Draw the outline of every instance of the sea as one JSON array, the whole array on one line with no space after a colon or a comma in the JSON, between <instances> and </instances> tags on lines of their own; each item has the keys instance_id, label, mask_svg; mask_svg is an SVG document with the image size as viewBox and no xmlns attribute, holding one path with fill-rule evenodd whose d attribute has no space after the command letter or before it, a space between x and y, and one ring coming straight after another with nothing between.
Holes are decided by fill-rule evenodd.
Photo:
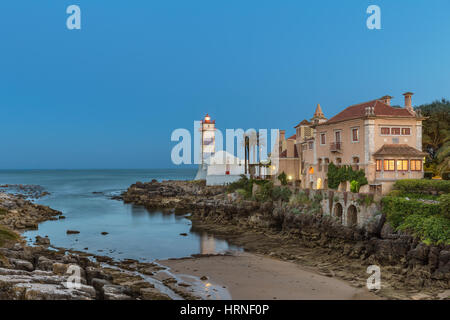
<instances>
[{"instance_id":1,"label":"sea","mask_svg":"<svg viewBox=\"0 0 450 320\"><path fill-rule=\"evenodd\" d=\"M53 246L82 251L98 255L105 255L118 260L133 259L150 262L156 259L180 258L198 254L210 254L242 249L231 245L225 241L205 232L195 232L189 219L190 212L179 212L175 213L171 210L149 210L144 207L131 204L125 204L121 201L112 199L113 195L118 195L124 191L132 184L138 181L145 182L153 180L192 180L197 170L191 169L141 169L137 170L0 170L0 185L10 184L35 185L41 186L51 194L33 201L60 211L66 218L53 221L47 221L40 224L38 229L22 233L31 246L34 242L36 236L48 236ZM67 230L78 230L80 234L66 234Z\"/></svg>"}]
</instances>

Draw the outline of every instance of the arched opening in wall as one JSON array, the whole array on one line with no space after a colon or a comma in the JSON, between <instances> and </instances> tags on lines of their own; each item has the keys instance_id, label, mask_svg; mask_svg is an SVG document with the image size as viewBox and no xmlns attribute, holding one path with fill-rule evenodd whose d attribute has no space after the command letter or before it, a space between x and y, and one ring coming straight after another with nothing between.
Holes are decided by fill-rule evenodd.
<instances>
[{"instance_id":1,"label":"arched opening in wall","mask_svg":"<svg viewBox=\"0 0 450 320\"><path fill-rule=\"evenodd\" d=\"M317 180L317 189L322 189L323 188L322 184L322 180L323 179L319 178Z\"/></svg>"},{"instance_id":2,"label":"arched opening in wall","mask_svg":"<svg viewBox=\"0 0 450 320\"><path fill-rule=\"evenodd\" d=\"M336 206L335 204L333 215L337 218L340 223L342 223L343 208L341 204L340 203L336 203Z\"/></svg>"},{"instance_id":3,"label":"arched opening in wall","mask_svg":"<svg viewBox=\"0 0 450 320\"><path fill-rule=\"evenodd\" d=\"M351 204L347 210L347 226L351 227L352 226L357 225L357 210L355 206Z\"/></svg>"}]
</instances>

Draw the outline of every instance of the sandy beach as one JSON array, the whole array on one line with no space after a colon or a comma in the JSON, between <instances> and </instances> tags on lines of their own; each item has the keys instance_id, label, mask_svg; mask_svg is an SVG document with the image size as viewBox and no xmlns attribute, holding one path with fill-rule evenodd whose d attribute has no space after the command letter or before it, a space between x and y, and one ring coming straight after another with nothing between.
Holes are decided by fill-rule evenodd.
<instances>
[{"instance_id":1,"label":"sandy beach","mask_svg":"<svg viewBox=\"0 0 450 320\"><path fill-rule=\"evenodd\" d=\"M365 288L357 288L342 280L321 275L295 263L283 261L260 255L244 252L238 252L231 255L197 257L193 258L164 260L159 263L170 268L172 273L178 276L189 275L209 278L204 282L210 282L216 285L226 287L232 299L267 300L279 299L306 300L323 299L328 300L332 299L341 300L371 300L380 298Z\"/></svg>"}]
</instances>

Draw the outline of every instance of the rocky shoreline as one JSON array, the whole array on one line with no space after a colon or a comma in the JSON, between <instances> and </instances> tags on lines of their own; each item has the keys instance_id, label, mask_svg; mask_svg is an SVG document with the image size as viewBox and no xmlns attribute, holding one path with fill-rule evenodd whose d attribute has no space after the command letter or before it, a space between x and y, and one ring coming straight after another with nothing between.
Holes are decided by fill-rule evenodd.
<instances>
[{"instance_id":1,"label":"rocky shoreline","mask_svg":"<svg viewBox=\"0 0 450 320\"><path fill-rule=\"evenodd\" d=\"M382 289L375 293L383 298L398 299L433 299L450 298L450 246L430 246L422 243L410 235L396 232L386 223L384 216L380 216L363 229L343 226L328 216L324 216L320 213L295 214L289 205L280 203L247 201L240 199L238 194L226 194L224 187L206 187L201 182L181 181L170 181L160 182L153 181L148 183L139 182L131 186L122 196L124 202L137 204L152 208L168 208L190 212L194 229L211 233L223 237L231 243L243 247L250 252L262 254L316 268L321 274L346 280L356 287L365 286L368 275L366 271L369 265L377 265L381 267L382 277ZM309 212L307 205L295 208L301 212Z\"/></svg>"},{"instance_id":2,"label":"rocky shoreline","mask_svg":"<svg viewBox=\"0 0 450 320\"><path fill-rule=\"evenodd\" d=\"M0 300L100 300L127 300L134 299L143 300L186 299L197 299L202 298L192 293L188 285L181 283L162 267L154 263L143 263L133 260L115 261L108 257L100 256L53 247L47 237L37 237L35 246L28 246L19 233L29 229L36 229L40 222L61 218L61 212L28 201L19 196L4 193L0 193ZM80 285L74 286L70 283L74 276ZM160 272L166 272L164 277L159 276Z\"/></svg>"},{"instance_id":3,"label":"rocky shoreline","mask_svg":"<svg viewBox=\"0 0 450 320\"><path fill-rule=\"evenodd\" d=\"M320 214L293 214L291 206L281 203L245 201L236 194L227 194L225 187L206 187L203 182L187 181L152 182L133 185L117 199L143 206L191 213L192 228L198 231L205 231L243 248L248 252L295 263L313 269L323 276L345 280L356 288L364 288L368 276L366 272L367 266L374 264L379 265L382 271L382 289L374 293L382 298L397 299L448 299L450 295L450 248L446 246L427 246L408 235L394 232L381 216L363 229L344 227L328 217ZM35 246L27 246L19 232L30 229L36 229L40 222L62 218L62 213L47 207L30 202L22 196L0 193L0 299L84 299L117 300L131 299L146 300L177 299L210 299L196 291L208 282L206 277L186 281L173 274L169 268L157 263L145 263L134 260L116 261L107 257L53 247L47 237L37 237ZM79 270L81 286L74 288L67 282L74 268ZM308 213L308 206L295 209ZM199 260L204 257L192 257Z\"/></svg>"}]
</instances>

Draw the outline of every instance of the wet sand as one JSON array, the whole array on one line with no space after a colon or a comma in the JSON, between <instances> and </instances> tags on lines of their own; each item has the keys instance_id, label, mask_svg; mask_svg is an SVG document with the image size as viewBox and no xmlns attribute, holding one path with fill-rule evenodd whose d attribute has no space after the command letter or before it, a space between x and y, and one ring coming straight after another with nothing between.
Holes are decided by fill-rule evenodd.
<instances>
[{"instance_id":1,"label":"wet sand","mask_svg":"<svg viewBox=\"0 0 450 320\"><path fill-rule=\"evenodd\" d=\"M281 300L314 300L318 299L331 300L367 300L380 299L378 296L368 291L365 287L357 288L342 280L321 275L296 263L283 261L260 255L245 252L236 252L231 255L200 257L157 261L161 264L170 268L172 273L178 276L189 275L201 278L205 276L209 279L204 281L206 285L210 282L216 285L223 286L227 289L232 299L265 300L276 299Z\"/></svg>"}]
</instances>

